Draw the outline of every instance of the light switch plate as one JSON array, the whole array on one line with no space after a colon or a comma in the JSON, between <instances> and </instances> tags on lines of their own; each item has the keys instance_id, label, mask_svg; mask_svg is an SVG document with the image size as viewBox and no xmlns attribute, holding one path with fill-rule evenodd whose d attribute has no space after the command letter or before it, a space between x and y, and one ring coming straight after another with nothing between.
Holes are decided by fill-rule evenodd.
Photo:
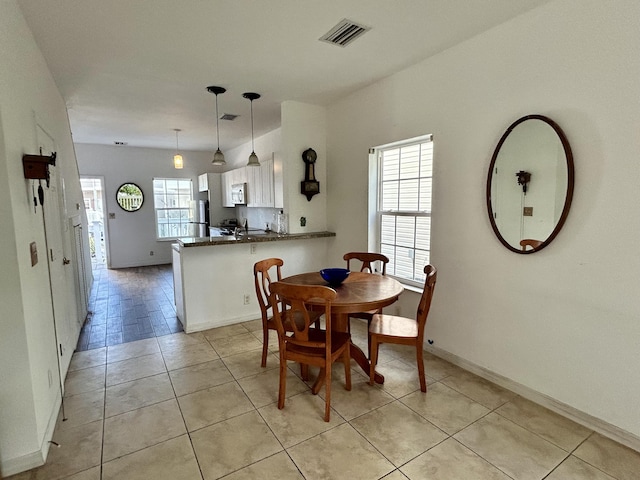
<instances>
[{"instance_id":1,"label":"light switch plate","mask_svg":"<svg viewBox=\"0 0 640 480\"><path fill-rule=\"evenodd\" d=\"M523 210L523 216L533 216L533 207L524 207Z\"/></svg>"}]
</instances>

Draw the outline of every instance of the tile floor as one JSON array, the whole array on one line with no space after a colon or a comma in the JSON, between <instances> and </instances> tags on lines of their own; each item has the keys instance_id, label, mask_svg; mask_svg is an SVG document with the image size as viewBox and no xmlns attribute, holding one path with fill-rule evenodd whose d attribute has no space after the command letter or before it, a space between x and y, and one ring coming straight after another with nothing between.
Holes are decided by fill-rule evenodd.
<instances>
[{"instance_id":1,"label":"tile floor","mask_svg":"<svg viewBox=\"0 0 640 480\"><path fill-rule=\"evenodd\" d=\"M278 381L277 340L272 333L267 368L260 368L262 328L258 320L187 335L182 332L75 352L66 382L65 401L66 422L59 417L53 440L61 447L51 447L46 466L14 476L10 480L74 480L151 479L155 480L270 479L434 479L438 480L545 479L627 480L640 478L640 454L559 416L427 353L425 363L428 380L428 394L420 393L411 349L384 345L381 349L380 370L386 377L385 385L371 387L355 363L352 369L352 392L343 390L343 365L336 365L332 393L332 422L323 422L324 390L314 397L292 363L288 371L286 405L282 411L276 408ZM366 323L352 323L353 341L366 346Z\"/></svg>"},{"instance_id":2,"label":"tile floor","mask_svg":"<svg viewBox=\"0 0 640 480\"><path fill-rule=\"evenodd\" d=\"M92 313L81 331L76 351L81 351L124 343L182 331L182 326L176 317L174 304L172 268L170 264L166 265L108 270L104 265L96 264L93 270L94 282L90 297L89 309Z\"/></svg>"}]
</instances>

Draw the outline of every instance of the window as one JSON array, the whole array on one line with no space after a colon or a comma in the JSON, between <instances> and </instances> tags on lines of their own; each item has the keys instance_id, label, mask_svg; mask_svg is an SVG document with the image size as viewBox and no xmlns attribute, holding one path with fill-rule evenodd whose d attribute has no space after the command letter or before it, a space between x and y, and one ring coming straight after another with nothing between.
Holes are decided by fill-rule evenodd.
<instances>
[{"instance_id":1,"label":"window","mask_svg":"<svg viewBox=\"0 0 640 480\"><path fill-rule=\"evenodd\" d=\"M192 198L192 183L191 179L161 179L153 179L154 199L154 204L156 216L156 234L158 239L170 239L189 236L189 209Z\"/></svg>"},{"instance_id":2,"label":"window","mask_svg":"<svg viewBox=\"0 0 640 480\"><path fill-rule=\"evenodd\" d=\"M423 268L430 260L430 247L433 147L431 135L375 148L374 153L378 171L376 212L377 228L376 246L380 252L389 257L390 261L386 272L408 284L422 287L425 279Z\"/></svg>"}]
</instances>

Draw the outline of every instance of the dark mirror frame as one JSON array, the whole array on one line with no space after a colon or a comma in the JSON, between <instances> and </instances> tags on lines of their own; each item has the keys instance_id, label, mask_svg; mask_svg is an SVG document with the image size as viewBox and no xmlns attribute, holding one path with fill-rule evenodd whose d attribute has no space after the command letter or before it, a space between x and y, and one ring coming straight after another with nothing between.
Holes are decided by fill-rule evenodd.
<instances>
[{"instance_id":1,"label":"dark mirror frame","mask_svg":"<svg viewBox=\"0 0 640 480\"><path fill-rule=\"evenodd\" d=\"M141 209L144 202L144 194L141 188L136 184L132 182L126 182L121 185L120 185L116 191L116 201L120 208L125 211L128 212L133 212L137 211ZM140 192L142 197L142 200L136 209L128 209L123 206L120 202L118 198L118 194L122 188L123 187L127 185L131 185L136 187Z\"/></svg>"},{"instance_id":2,"label":"dark mirror frame","mask_svg":"<svg viewBox=\"0 0 640 480\"><path fill-rule=\"evenodd\" d=\"M502 136L495 149L489 166L486 187L486 198L487 210L492 229L497 237L504 246L511 251L520 254L528 254L538 252L550 244L552 240L556 237L566 221L571 205L574 187L574 166L572 152L568 141L562 129L553 121L547 117L535 114L525 116L512 123ZM565 200L561 215L551 234L536 248L529 250L518 249L509 244L501 234L496 224L492 205L491 190L493 174L496 161L501 148L509 135L515 127L528 120L540 120L551 126L559 138L563 147L565 155L567 170L567 188Z\"/></svg>"}]
</instances>

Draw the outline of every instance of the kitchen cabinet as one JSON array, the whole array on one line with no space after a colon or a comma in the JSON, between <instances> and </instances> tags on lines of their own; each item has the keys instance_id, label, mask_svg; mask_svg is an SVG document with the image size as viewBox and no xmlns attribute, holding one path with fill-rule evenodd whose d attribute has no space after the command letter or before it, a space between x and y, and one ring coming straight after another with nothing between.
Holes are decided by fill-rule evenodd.
<instances>
[{"instance_id":1,"label":"kitchen cabinet","mask_svg":"<svg viewBox=\"0 0 640 480\"><path fill-rule=\"evenodd\" d=\"M214 179L215 176L220 174L212 173L204 173L198 176L198 192L204 192L215 189L212 187L218 183Z\"/></svg>"},{"instance_id":2,"label":"kitchen cabinet","mask_svg":"<svg viewBox=\"0 0 640 480\"><path fill-rule=\"evenodd\" d=\"M222 207L234 207L235 205L231 196L232 185L237 184L247 183L247 167L242 167L222 173L221 183L222 195Z\"/></svg>"},{"instance_id":3,"label":"kitchen cabinet","mask_svg":"<svg viewBox=\"0 0 640 480\"><path fill-rule=\"evenodd\" d=\"M281 165L273 158L261 161L260 167L255 167L247 168L248 182L248 207L256 207L283 208L283 192L282 169Z\"/></svg>"}]
</instances>

